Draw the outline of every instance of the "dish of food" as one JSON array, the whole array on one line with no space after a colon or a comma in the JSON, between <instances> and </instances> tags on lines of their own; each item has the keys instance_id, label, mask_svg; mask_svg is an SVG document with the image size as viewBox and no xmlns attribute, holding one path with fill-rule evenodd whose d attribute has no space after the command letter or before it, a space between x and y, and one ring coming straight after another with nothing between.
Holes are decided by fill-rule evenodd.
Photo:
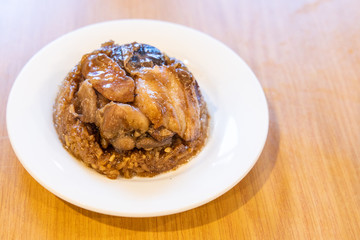
<instances>
[{"instance_id":1,"label":"dish of food","mask_svg":"<svg viewBox=\"0 0 360 240\"><path fill-rule=\"evenodd\" d=\"M46 46L30 59L21 71L14 84L10 93L6 112L8 134L15 153L26 170L45 188L62 199L83 208L101 213L119 216L138 217L160 216L185 211L206 203L218 197L233 187L251 170L261 153L266 140L269 120L266 99L258 80L243 60L227 46L209 36L190 28L171 23L148 20L122 20L101 23L85 27L64 35ZM182 62L198 83L210 117L208 136L201 150L185 164L180 165L175 171L169 171L150 177L140 177L129 172L129 179L119 170L120 177L115 180L108 178L74 158L64 147L54 125L53 116L55 102L65 78L81 60L83 55L92 52L109 39L120 45L136 42L154 46L162 52ZM136 106L131 102L126 103L113 101L102 106L96 104L96 110L105 115L105 105L110 104L107 108L111 110L115 104L125 104L127 109L133 111ZM93 121L92 115L85 116L86 110L79 111L74 104L74 114L79 121ZM84 80L85 84L82 89L85 95L88 86L98 83ZM145 137L151 135L145 126L140 132L146 131ZM110 143L115 136L105 134ZM105 152L113 147L104 145ZM97 102L101 91L96 90ZM136 148L136 140L134 149L146 150L142 148ZM153 125L149 119L149 128ZM123 132L121 136L130 134Z\"/></svg>"},{"instance_id":2,"label":"dish of food","mask_svg":"<svg viewBox=\"0 0 360 240\"><path fill-rule=\"evenodd\" d=\"M62 84L55 103L53 117L56 130L65 148L73 155L81 160L88 166L112 179L116 179L120 175L126 178L130 178L134 176L153 176L174 169L184 163L201 150L207 137L209 115L198 84L192 74L182 62L174 58L170 58L155 47L145 44L134 43L119 45L111 41L102 44L101 48L84 55L81 60L68 74Z\"/></svg>"}]
</instances>

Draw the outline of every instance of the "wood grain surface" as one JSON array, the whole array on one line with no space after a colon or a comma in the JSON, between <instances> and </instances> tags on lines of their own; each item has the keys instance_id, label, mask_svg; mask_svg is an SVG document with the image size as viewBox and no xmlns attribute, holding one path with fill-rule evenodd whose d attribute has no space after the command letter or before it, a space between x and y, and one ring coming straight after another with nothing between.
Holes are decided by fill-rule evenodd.
<instances>
[{"instance_id":1,"label":"wood grain surface","mask_svg":"<svg viewBox=\"0 0 360 240\"><path fill-rule=\"evenodd\" d=\"M157 0L150 1L130 0L85 0L39 1L1 0L0 5L0 234L0 239L259 239L360 239L360 16L360 1L356 0L231 0L227 1ZM189 211L169 216L150 218L128 218L108 216L85 210L61 200L43 188L24 169L13 152L8 137L5 118L7 99L12 85L21 69L30 58L47 43L68 32L83 26L97 22L125 18L158 19L182 24L202 31L222 41L240 55L254 71L263 87L269 104L270 118L269 134L264 150L255 166L243 180L224 195L205 205Z\"/></svg>"}]
</instances>

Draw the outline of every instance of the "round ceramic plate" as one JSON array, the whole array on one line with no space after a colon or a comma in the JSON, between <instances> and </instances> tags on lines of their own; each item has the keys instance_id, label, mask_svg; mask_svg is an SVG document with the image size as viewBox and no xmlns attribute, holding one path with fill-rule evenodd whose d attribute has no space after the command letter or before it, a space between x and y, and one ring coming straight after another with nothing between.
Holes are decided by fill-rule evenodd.
<instances>
[{"instance_id":1,"label":"round ceramic plate","mask_svg":"<svg viewBox=\"0 0 360 240\"><path fill-rule=\"evenodd\" d=\"M43 186L57 196L71 203L86 209L106 214L121 216L140 217L158 216L176 213L191 209L206 203L218 197L236 185L250 170L258 159L266 140L268 129L268 112L266 100L260 84L250 69L240 57L222 43L198 31L177 24L148 20L120 20L91 25L69 33L50 43L36 54L24 67L15 82L11 91L7 107L7 124L10 140L17 156L28 172ZM82 55L99 48L100 44L111 39L120 45L135 41L152 45L171 56L183 61L194 75L207 102L211 117L210 136L204 149L188 163L173 171L151 178L140 178L111 180L89 168L71 156L63 147L59 140L53 125L52 116L52 109L59 86L71 68L77 64Z\"/></svg>"}]
</instances>

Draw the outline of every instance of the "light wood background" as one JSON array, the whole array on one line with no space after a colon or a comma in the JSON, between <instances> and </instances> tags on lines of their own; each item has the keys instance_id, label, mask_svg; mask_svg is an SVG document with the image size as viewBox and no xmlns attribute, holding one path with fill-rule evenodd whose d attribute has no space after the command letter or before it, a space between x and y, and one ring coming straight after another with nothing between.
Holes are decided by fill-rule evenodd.
<instances>
[{"instance_id":1,"label":"light wood background","mask_svg":"<svg viewBox=\"0 0 360 240\"><path fill-rule=\"evenodd\" d=\"M215 239L360 239L360 0L231 0L227 1L157 0L150 1L132 0L85 0L39 1L1 0L0 5L0 233L0 239ZM149 218L127 218L107 216L82 209L65 202L44 189L24 169L16 157L9 142L6 126L5 115L8 94L17 75L28 60L47 43L68 32L83 26L102 21L125 18L159 19L182 24L202 31L222 41L240 55L254 71L262 85L269 103L270 119L269 135L263 152L255 166L243 180L227 193L208 204L183 213L163 217Z\"/></svg>"}]
</instances>

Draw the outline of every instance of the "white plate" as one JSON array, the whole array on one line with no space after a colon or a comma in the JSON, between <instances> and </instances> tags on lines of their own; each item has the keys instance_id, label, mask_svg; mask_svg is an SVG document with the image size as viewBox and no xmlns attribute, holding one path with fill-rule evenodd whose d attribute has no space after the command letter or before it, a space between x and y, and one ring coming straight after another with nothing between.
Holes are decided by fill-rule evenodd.
<instances>
[{"instance_id":1,"label":"white plate","mask_svg":"<svg viewBox=\"0 0 360 240\"><path fill-rule=\"evenodd\" d=\"M185 211L206 203L218 197L236 185L252 168L261 152L267 136L268 126L268 112L266 100L260 84L250 69L240 57L222 43L198 31L172 23L148 20L122 20L101 23L85 27L67 34L49 44L37 53L25 66L16 80L11 91L7 107L7 124L9 136L13 147L19 159L28 172L44 187L59 197L71 203L89 210L112 215L137 217L160 216ZM203 151L189 163L174 171L151 178L140 178L111 180L86 167L80 162L72 158L63 148L54 129L52 118L52 108L59 86L71 68L80 60L82 55L100 47L101 43L111 39L121 44L135 41L152 45L171 56L182 60L194 74L207 101L211 116L211 130L210 137Z\"/></svg>"}]
</instances>

